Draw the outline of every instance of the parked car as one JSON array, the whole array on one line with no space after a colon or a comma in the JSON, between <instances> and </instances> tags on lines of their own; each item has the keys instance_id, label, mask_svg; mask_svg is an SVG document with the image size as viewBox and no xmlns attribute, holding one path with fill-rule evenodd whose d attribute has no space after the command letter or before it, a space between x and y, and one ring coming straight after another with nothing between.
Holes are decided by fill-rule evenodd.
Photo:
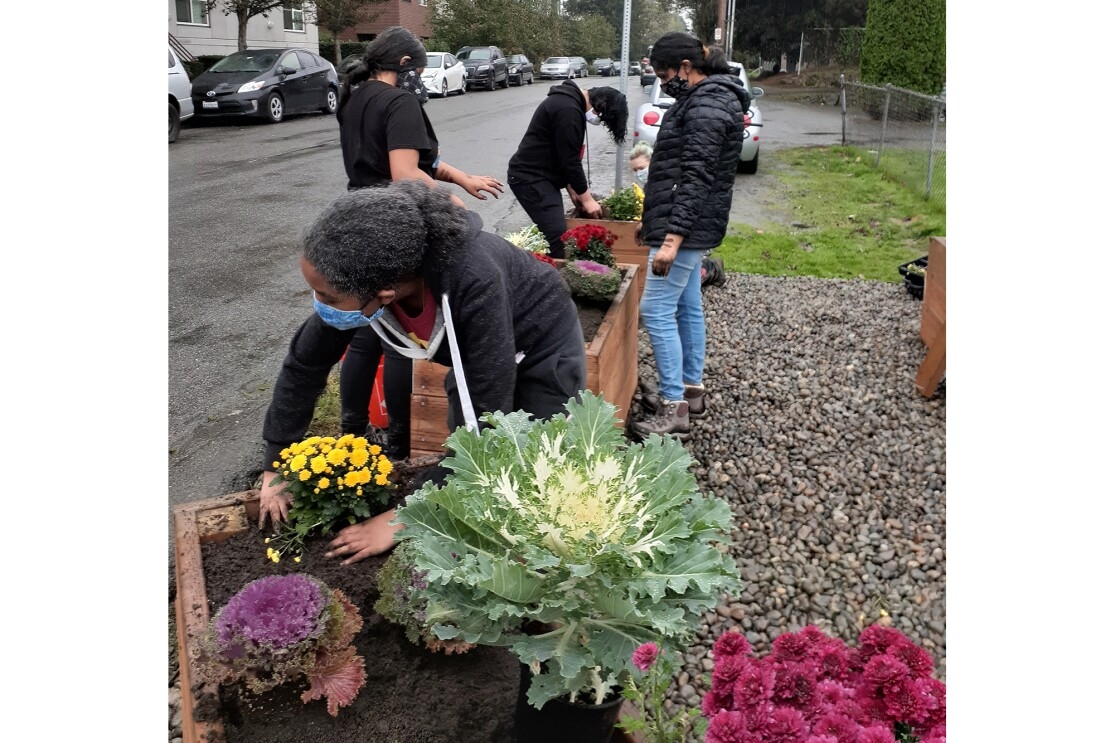
<instances>
[{"instance_id":1,"label":"parked car","mask_svg":"<svg viewBox=\"0 0 1115 743\"><path fill-rule=\"evenodd\" d=\"M495 90L496 86L507 88L509 83L508 60L500 49L494 46L485 46L475 47L467 46L461 48L455 56L462 61L466 71L466 84L468 88L483 87L490 91Z\"/></svg>"},{"instance_id":2,"label":"parked car","mask_svg":"<svg viewBox=\"0 0 1115 743\"><path fill-rule=\"evenodd\" d=\"M649 61L644 61L641 63L640 82L641 87L646 87L654 84L655 80L657 79L653 68L649 63Z\"/></svg>"},{"instance_id":3,"label":"parked car","mask_svg":"<svg viewBox=\"0 0 1115 743\"><path fill-rule=\"evenodd\" d=\"M571 58L567 57L548 57L541 65L539 71L539 76L543 79L573 79L575 75Z\"/></svg>"},{"instance_id":4,"label":"parked car","mask_svg":"<svg viewBox=\"0 0 1115 743\"><path fill-rule=\"evenodd\" d=\"M598 75L603 76L611 76L619 73L616 69L616 64L611 58L598 58L593 61L592 66L593 71Z\"/></svg>"},{"instance_id":5,"label":"parked car","mask_svg":"<svg viewBox=\"0 0 1115 743\"><path fill-rule=\"evenodd\" d=\"M337 108L339 81L337 71L330 62L311 52L299 49L262 49L239 51L224 57L193 81L192 96L195 112L199 116L258 116L276 124L289 114L317 111L327 114L334 114Z\"/></svg>"},{"instance_id":6,"label":"parked car","mask_svg":"<svg viewBox=\"0 0 1115 743\"><path fill-rule=\"evenodd\" d=\"M427 52L427 64L421 76L422 82L429 94L446 98L450 92L456 92L462 95L467 91L465 67L454 55L447 52Z\"/></svg>"},{"instance_id":7,"label":"parked car","mask_svg":"<svg viewBox=\"0 0 1115 743\"><path fill-rule=\"evenodd\" d=\"M738 171L747 174L756 174L759 161L759 131L762 125L762 116L756 104L756 99L764 94L762 88L751 86L746 72L739 63L729 62L729 66L740 79L751 95L752 100L749 109L744 115L744 140L739 157ZM634 142L644 141L654 147L662 118L666 109L673 105L674 99L664 94L661 89L661 81L655 77L650 97L650 101L641 105L636 114L634 130Z\"/></svg>"},{"instance_id":8,"label":"parked car","mask_svg":"<svg viewBox=\"0 0 1115 743\"><path fill-rule=\"evenodd\" d=\"M510 81L516 85L520 86L525 82L528 84L533 84L534 74L534 65L524 54L512 54L508 59L508 70Z\"/></svg>"},{"instance_id":9,"label":"parked car","mask_svg":"<svg viewBox=\"0 0 1115 743\"><path fill-rule=\"evenodd\" d=\"M642 67L641 63L637 60L630 61L629 70L629 75L638 75L642 72Z\"/></svg>"},{"instance_id":10,"label":"parked car","mask_svg":"<svg viewBox=\"0 0 1115 743\"><path fill-rule=\"evenodd\" d=\"M582 57L576 56L570 58L576 77L587 77L589 74L589 67L586 59Z\"/></svg>"},{"instance_id":11,"label":"parked car","mask_svg":"<svg viewBox=\"0 0 1115 743\"><path fill-rule=\"evenodd\" d=\"M191 118L194 114L194 108L192 99L188 74L181 62L168 45L168 94L169 116L169 143L175 142L180 132L181 122Z\"/></svg>"}]
</instances>

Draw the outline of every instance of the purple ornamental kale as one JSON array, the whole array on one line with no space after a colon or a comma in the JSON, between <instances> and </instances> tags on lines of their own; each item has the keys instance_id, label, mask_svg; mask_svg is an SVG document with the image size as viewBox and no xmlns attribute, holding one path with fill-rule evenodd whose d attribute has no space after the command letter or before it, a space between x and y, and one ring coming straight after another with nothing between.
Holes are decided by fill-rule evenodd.
<instances>
[{"instance_id":1,"label":"purple ornamental kale","mask_svg":"<svg viewBox=\"0 0 1115 743\"><path fill-rule=\"evenodd\" d=\"M324 611L328 598L328 588L314 579L297 573L279 576L269 576L251 582L232 597L215 619L217 644L228 658L242 657L245 651L278 651L317 638L325 631L329 615Z\"/></svg>"}]
</instances>

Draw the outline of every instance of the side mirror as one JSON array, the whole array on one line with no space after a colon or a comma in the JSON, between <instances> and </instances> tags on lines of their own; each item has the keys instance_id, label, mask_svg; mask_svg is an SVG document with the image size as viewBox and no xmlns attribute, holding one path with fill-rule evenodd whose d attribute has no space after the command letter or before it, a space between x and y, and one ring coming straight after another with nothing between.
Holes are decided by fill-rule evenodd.
<instances>
[{"instance_id":1,"label":"side mirror","mask_svg":"<svg viewBox=\"0 0 1115 743\"><path fill-rule=\"evenodd\" d=\"M765 94L761 87L752 87L751 89L752 97L755 98L761 97Z\"/></svg>"},{"instance_id":2,"label":"side mirror","mask_svg":"<svg viewBox=\"0 0 1115 743\"><path fill-rule=\"evenodd\" d=\"M291 75L296 73L297 71L296 69L288 66L284 66L280 68L281 74L286 75Z\"/></svg>"}]
</instances>

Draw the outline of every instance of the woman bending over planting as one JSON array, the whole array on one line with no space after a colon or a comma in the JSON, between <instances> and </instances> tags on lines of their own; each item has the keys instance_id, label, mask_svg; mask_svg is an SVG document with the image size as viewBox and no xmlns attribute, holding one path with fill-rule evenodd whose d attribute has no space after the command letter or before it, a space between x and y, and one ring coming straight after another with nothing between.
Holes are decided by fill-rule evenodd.
<instances>
[{"instance_id":1,"label":"woman bending over planting","mask_svg":"<svg viewBox=\"0 0 1115 743\"><path fill-rule=\"evenodd\" d=\"M313 292L314 312L295 333L263 425L266 452L260 502L260 529L269 516L274 527L285 518L292 499L271 467L281 450L304 436L330 371L358 329L370 326L384 345L411 359L426 359L452 368L444 381L449 400L448 424L451 431L462 425L475 429L483 413L522 410L544 419L564 410L564 404L586 386L585 343L573 300L558 271L500 237L482 230L481 217L452 203L449 196L412 180L347 193L325 210L303 236L302 274ZM390 549L396 530L393 510L340 530L326 556L344 557L347 565Z\"/></svg>"}]
</instances>

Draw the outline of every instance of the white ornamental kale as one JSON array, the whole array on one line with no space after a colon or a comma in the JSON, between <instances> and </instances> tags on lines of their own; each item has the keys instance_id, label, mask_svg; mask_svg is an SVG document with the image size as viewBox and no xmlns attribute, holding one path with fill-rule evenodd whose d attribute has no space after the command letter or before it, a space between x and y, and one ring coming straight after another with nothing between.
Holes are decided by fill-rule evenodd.
<instances>
[{"instance_id":1,"label":"white ornamental kale","mask_svg":"<svg viewBox=\"0 0 1115 743\"><path fill-rule=\"evenodd\" d=\"M527 699L538 708L550 699L589 693L597 704L632 670L631 655L640 644L651 641L679 646L688 641L702 613L716 606L722 594L739 592L739 580L733 559L715 546L732 524L728 503L702 495L689 468L694 461L676 439L654 435L641 444L628 444L615 421L616 406L585 390L565 405L569 414L533 422L524 412L486 414L490 427L477 434L460 427L446 442L452 453L442 464L453 471L443 488L427 482L396 514L418 569L426 572L427 622L439 638L510 647L535 673ZM542 629L525 634L526 624Z\"/></svg>"},{"instance_id":2,"label":"white ornamental kale","mask_svg":"<svg viewBox=\"0 0 1115 743\"><path fill-rule=\"evenodd\" d=\"M505 239L509 242L518 247L533 253L548 254L550 248L549 243L545 236L534 223L527 227L506 236Z\"/></svg>"}]
</instances>

